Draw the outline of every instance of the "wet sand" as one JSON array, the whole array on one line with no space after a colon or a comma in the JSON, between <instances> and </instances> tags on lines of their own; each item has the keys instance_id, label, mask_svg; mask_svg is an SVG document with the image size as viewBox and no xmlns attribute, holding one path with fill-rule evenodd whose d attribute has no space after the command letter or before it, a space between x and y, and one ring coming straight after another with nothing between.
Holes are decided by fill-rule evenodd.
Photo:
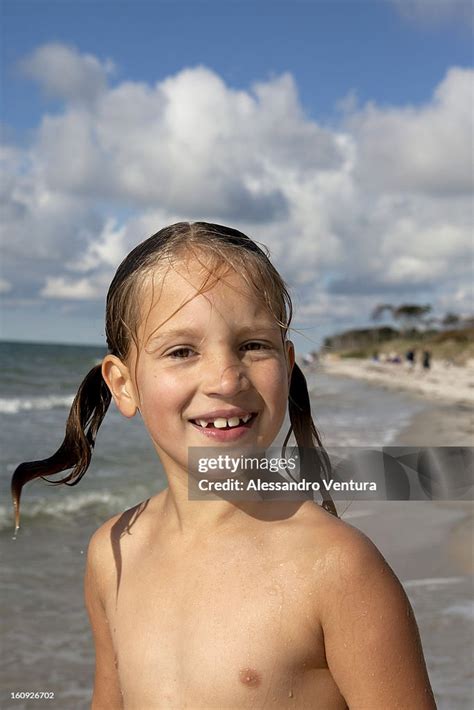
<instances>
[{"instance_id":1,"label":"wet sand","mask_svg":"<svg viewBox=\"0 0 474 710\"><path fill-rule=\"evenodd\" d=\"M448 403L434 401L426 398L426 408L414 417L407 427L398 434L396 444L410 446L474 446L474 407L464 402Z\"/></svg>"}]
</instances>

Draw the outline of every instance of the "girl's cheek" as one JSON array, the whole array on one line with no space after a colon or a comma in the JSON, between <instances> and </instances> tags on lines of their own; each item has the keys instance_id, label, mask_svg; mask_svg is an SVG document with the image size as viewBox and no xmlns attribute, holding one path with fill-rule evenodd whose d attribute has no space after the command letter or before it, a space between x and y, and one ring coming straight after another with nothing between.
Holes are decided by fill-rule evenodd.
<instances>
[{"instance_id":1,"label":"girl's cheek","mask_svg":"<svg viewBox=\"0 0 474 710\"><path fill-rule=\"evenodd\" d=\"M287 385L288 381L288 372L286 362L282 359L274 362L273 367L269 373L269 380L277 390L281 391L282 387L282 384Z\"/></svg>"},{"instance_id":2,"label":"girl's cheek","mask_svg":"<svg viewBox=\"0 0 474 710\"><path fill-rule=\"evenodd\" d=\"M157 403L164 407L179 396L179 392L183 389L183 378L178 378L168 373L151 373L143 378L140 387L141 396L144 403L149 402L154 407Z\"/></svg>"},{"instance_id":3,"label":"girl's cheek","mask_svg":"<svg viewBox=\"0 0 474 710\"><path fill-rule=\"evenodd\" d=\"M288 395L288 373L285 362L275 362L273 367L265 372L266 380L266 387L265 385L266 394L270 399L273 405L273 408L280 413L286 410Z\"/></svg>"}]
</instances>

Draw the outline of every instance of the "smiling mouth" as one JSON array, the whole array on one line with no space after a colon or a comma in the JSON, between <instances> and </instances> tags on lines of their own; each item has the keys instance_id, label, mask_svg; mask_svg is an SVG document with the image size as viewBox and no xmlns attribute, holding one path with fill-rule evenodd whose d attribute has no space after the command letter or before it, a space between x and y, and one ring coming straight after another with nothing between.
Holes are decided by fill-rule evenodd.
<instances>
[{"instance_id":1,"label":"smiling mouth","mask_svg":"<svg viewBox=\"0 0 474 710\"><path fill-rule=\"evenodd\" d=\"M249 418L245 417L238 417L227 419L219 417L213 421L197 420L188 420L199 429L207 429L228 430L245 427L246 428L250 428L258 413L252 413Z\"/></svg>"}]
</instances>

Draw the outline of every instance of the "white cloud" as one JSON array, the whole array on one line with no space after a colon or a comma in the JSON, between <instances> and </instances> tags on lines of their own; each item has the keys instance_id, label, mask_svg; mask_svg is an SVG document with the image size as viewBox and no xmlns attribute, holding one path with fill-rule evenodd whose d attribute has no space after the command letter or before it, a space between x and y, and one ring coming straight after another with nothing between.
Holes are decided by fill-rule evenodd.
<instances>
[{"instance_id":1,"label":"white cloud","mask_svg":"<svg viewBox=\"0 0 474 710\"><path fill-rule=\"evenodd\" d=\"M437 25L447 21L458 22L469 27L473 27L474 13L473 5L471 0L388 0L395 6L402 16L414 22L431 25Z\"/></svg>"},{"instance_id":2,"label":"white cloud","mask_svg":"<svg viewBox=\"0 0 474 710\"><path fill-rule=\"evenodd\" d=\"M289 208L284 191L274 178L283 171L300 175L337 168L344 157L334 135L305 118L299 105L293 79L287 74L264 84L258 83L248 92L232 90L212 71L203 67L184 70L154 86L125 82L103 94L92 107L69 105L63 114L44 118L38 134L37 153L38 168L51 189L78 193L106 199L113 197L145 207L163 204L173 211L212 213L232 219L244 218L249 222L262 222L283 217Z\"/></svg>"},{"instance_id":3,"label":"white cloud","mask_svg":"<svg viewBox=\"0 0 474 710\"><path fill-rule=\"evenodd\" d=\"M101 62L95 57L89 54L81 54L75 48L55 42L42 45L19 63L20 70L28 77L38 82L46 94L73 102L84 101L89 102L94 100L106 90L108 76L114 71L114 64L109 60Z\"/></svg>"},{"instance_id":4,"label":"white cloud","mask_svg":"<svg viewBox=\"0 0 474 710\"><path fill-rule=\"evenodd\" d=\"M419 192L439 196L463 193L470 194L473 187L473 136L472 109L474 96L473 85L473 71L454 67L447 74L436 89L432 101L422 107L381 108L371 104L349 118L349 129L354 136L358 151L356 176L368 189L406 192Z\"/></svg>"},{"instance_id":5,"label":"white cloud","mask_svg":"<svg viewBox=\"0 0 474 710\"><path fill-rule=\"evenodd\" d=\"M10 300L33 297L71 301L103 300L115 268L132 247L167 224L187 219L226 222L267 245L289 284L298 290L302 318L338 321L365 318L374 299L418 298L441 304L469 281L472 221L470 194L472 183L472 123L470 103L473 72L453 67L435 88L432 99L422 106L380 107L374 104L358 109L355 101L346 101L344 123L340 129L324 128L303 113L294 79L287 73L236 92L214 72L204 67L188 68L153 85L129 81L107 87L107 69L97 60L63 46L62 51L77 68L79 95L95 99L79 102L64 91L65 107L54 115L44 115L28 151L10 145L3 153L8 176L3 185L6 272L12 284ZM56 65L43 64L42 85L57 86ZM53 56L49 44L32 56Z\"/></svg>"},{"instance_id":6,"label":"white cloud","mask_svg":"<svg viewBox=\"0 0 474 710\"><path fill-rule=\"evenodd\" d=\"M12 284L8 281L5 279L0 277L0 293L6 293L12 290Z\"/></svg>"},{"instance_id":7,"label":"white cloud","mask_svg":"<svg viewBox=\"0 0 474 710\"><path fill-rule=\"evenodd\" d=\"M74 281L68 281L63 277L48 277L44 288L40 291L40 295L46 298L59 299L87 300L96 298L100 295L89 279L85 278Z\"/></svg>"},{"instance_id":8,"label":"white cloud","mask_svg":"<svg viewBox=\"0 0 474 710\"><path fill-rule=\"evenodd\" d=\"M125 251L124 244L125 227L118 228L116 220L108 218L99 234L83 232L84 242L89 244L86 251L73 261L68 262L65 266L72 271L81 272L87 272L105 266L112 267L116 267L119 263Z\"/></svg>"}]
</instances>

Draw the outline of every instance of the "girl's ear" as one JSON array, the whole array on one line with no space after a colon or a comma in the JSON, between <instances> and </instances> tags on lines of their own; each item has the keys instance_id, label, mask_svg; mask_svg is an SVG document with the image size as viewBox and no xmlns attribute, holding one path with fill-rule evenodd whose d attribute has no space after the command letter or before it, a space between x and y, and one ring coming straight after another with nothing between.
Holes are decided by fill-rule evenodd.
<instances>
[{"instance_id":1,"label":"girl's ear","mask_svg":"<svg viewBox=\"0 0 474 710\"><path fill-rule=\"evenodd\" d=\"M130 418L134 416L138 408L135 396L135 389L128 369L119 358L113 355L107 355L103 358L101 369L103 377L111 393L117 407L123 416Z\"/></svg>"},{"instance_id":2,"label":"girl's ear","mask_svg":"<svg viewBox=\"0 0 474 710\"><path fill-rule=\"evenodd\" d=\"M290 383L293 369L295 361L295 352L294 345L291 340L287 340L285 344L286 344L286 355L287 363L288 379L288 383Z\"/></svg>"}]
</instances>

